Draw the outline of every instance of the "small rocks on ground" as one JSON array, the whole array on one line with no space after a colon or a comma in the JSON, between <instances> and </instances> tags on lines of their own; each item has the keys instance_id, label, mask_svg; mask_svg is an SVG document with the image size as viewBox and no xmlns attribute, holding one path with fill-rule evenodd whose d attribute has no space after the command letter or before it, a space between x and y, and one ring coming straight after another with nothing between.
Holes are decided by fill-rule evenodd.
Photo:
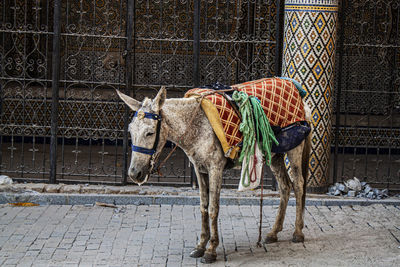
<instances>
[{"instance_id":1,"label":"small rocks on ground","mask_svg":"<svg viewBox=\"0 0 400 267\"><path fill-rule=\"evenodd\" d=\"M114 209L114 213L125 213L126 209L126 207L118 207Z\"/></svg>"},{"instance_id":2,"label":"small rocks on ground","mask_svg":"<svg viewBox=\"0 0 400 267\"><path fill-rule=\"evenodd\" d=\"M347 193L349 188L347 187L343 184L339 184L337 187L337 189L344 193Z\"/></svg>"},{"instance_id":3,"label":"small rocks on ground","mask_svg":"<svg viewBox=\"0 0 400 267\"><path fill-rule=\"evenodd\" d=\"M13 182L13 180L9 177L5 175L0 175L0 185L11 185Z\"/></svg>"},{"instance_id":4,"label":"small rocks on ground","mask_svg":"<svg viewBox=\"0 0 400 267\"><path fill-rule=\"evenodd\" d=\"M344 182L345 186L349 188L351 190L357 191L355 192L361 191L362 188L360 180L359 180L355 177L352 179L350 179Z\"/></svg>"},{"instance_id":5,"label":"small rocks on ground","mask_svg":"<svg viewBox=\"0 0 400 267\"><path fill-rule=\"evenodd\" d=\"M347 196L351 197L355 197L356 195L356 191L352 190L350 190L349 192L348 190Z\"/></svg>"},{"instance_id":6,"label":"small rocks on ground","mask_svg":"<svg viewBox=\"0 0 400 267\"><path fill-rule=\"evenodd\" d=\"M335 183L335 185L331 186L328 191L327 195L355 197L374 199L382 199L388 197L389 195L388 189L380 190L376 188L372 188L367 182L360 182L359 178L354 177L353 179L349 179L341 183Z\"/></svg>"}]
</instances>

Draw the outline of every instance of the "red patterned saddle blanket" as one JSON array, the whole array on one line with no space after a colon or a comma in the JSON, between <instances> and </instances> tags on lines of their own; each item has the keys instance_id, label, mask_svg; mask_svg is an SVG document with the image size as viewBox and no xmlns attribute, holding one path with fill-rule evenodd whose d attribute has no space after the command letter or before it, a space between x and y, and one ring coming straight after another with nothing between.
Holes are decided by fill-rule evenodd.
<instances>
[{"instance_id":1,"label":"red patterned saddle blanket","mask_svg":"<svg viewBox=\"0 0 400 267\"><path fill-rule=\"evenodd\" d=\"M272 126L278 126L282 128L286 127L298 121L305 121L305 114L303 102L298 90L292 82L288 80L277 78L266 78L258 80L251 81L235 85L231 87L258 98L269 121ZM243 137L239 130L240 120L239 116L232 107L223 95L216 93L204 96L201 105L209 120L217 136L220 141L226 156L234 159L240 149L237 145L242 141ZM211 89L196 88L188 91L184 97L193 97L215 91Z\"/></svg>"}]
</instances>

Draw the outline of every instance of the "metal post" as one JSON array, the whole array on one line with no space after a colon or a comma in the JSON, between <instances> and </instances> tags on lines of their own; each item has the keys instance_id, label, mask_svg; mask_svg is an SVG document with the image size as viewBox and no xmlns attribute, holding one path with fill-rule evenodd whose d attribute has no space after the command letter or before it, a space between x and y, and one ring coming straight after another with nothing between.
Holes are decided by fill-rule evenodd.
<instances>
[{"instance_id":1,"label":"metal post","mask_svg":"<svg viewBox=\"0 0 400 267\"><path fill-rule=\"evenodd\" d=\"M277 0L276 22L276 37L275 35L276 40L275 61L275 76L280 77L282 73L282 51L283 43L284 21L284 9L285 1L283 0Z\"/></svg>"},{"instance_id":2,"label":"metal post","mask_svg":"<svg viewBox=\"0 0 400 267\"><path fill-rule=\"evenodd\" d=\"M285 0L277 0L276 3L277 6L276 11L276 33L275 37L276 41L275 56L275 76L279 77L282 76L282 58L283 48L282 50L283 44L284 22L284 12ZM272 190L276 191L278 186L278 184L274 176L272 178Z\"/></svg>"},{"instance_id":3,"label":"metal post","mask_svg":"<svg viewBox=\"0 0 400 267\"><path fill-rule=\"evenodd\" d=\"M2 121L3 111L2 107L3 101L3 95L4 95L2 91L2 87L3 89L1 82L0 84L0 121ZM2 149L0 149L0 175L2 172ZM1 132L0 133L0 147L2 147L2 140L3 138Z\"/></svg>"},{"instance_id":4,"label":"metal post","mask_svg":"<svg viewBox=\"0 0 400 267\"><path fill-rule=\"evenodd\" d=\"M200 68L199 64L200 50L200 0L195 0L194 3L194 11L193 42L193 81L194 87L195 87L199 86L200 82Z\"/></svg>"},{"instance_id":5,"label":"metal post","mask_svg":"<svg viewBox=\"0 0 400 267\"><path fill-rule=\"evenodd\" d=\"M200 68L199 64L200 52L200 0L194 0L194 13L193 34L193 85L194 87L198 87L200 83ZM190 164L191 166L191 178L190 178L192 186L194 186L197 182L197 178L192 164Z\"/></svg>"},{"instance_id":6,"label":"metal post","mask_svg":"<svg viewBox=\"0 0 400 267\"><path fill-rule=\"evenodd\" d=\"M62 0L55 0L54 5L54 20L53 25L54 29L53 42L52 65L52 99L51 122L51 128L50 151L50 174L49 183L56 183L57 152L57 147L58 113L59 91L60 63L61 59L60 56L60 52L61 12L61 8Z\"/></svg>"},{"instance_id":7,"label":"metal post","mask_svg":"<svg viewBox=\"0 0 400 267\"><path fill-rule=\"evenodd\" d=\"M134 43L133 33L134 31L134 19L135 0L127 0L127 20L126 33L127 39L125 56L126 56L125 63L126 61L126 83L125 94L130 95L130 91L132 88L132 77L133 77L132 73L134 70L134 61L132 58L132 54ZM128 135L129 113L129 109L125 104L124 117L124 121L123 144L123 161L122 180L123 178L122 184L125 185L127 184L128 155ZM133 92L133 97L135 97L135 92Z\"/></svg>"},{"instance_id":8,"label":"metal post","mask_svg":"<svg viewBox=\"0 0 400 267\"><path fill-rule=\"evenodd\" d=\"M340 3L339 12L339 16L338 39L338 50L337 50L339 54L338 59L337 83L336 92L336 111L335 134L335 144L334 153L333 180L333 184L337 182L338 169L338 157L339 135L339 130L341 115L340 111L341 87L342 71L343 53L344 33L345 11L344 4L345 6L345 1L342 0Z\"/></svg>"}]
</instances>

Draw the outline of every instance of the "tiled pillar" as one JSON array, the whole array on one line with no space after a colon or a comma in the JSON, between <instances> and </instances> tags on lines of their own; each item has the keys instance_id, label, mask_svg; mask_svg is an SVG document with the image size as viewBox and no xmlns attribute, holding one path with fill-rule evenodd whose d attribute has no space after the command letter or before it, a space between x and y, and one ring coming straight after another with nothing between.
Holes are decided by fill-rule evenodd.
<instances>
[{"instance_id":1,"label":"tiled pillar","mask_svg":"<svg viewBox=\"0 0 400 267\"><path fill-rule=\"evenodd\" d=\"M329 172L330 141L331 137L332 95L332 91L334 87L334 73L336 34L336 29L338 17L338 0L285 0L285 13L284 36L283 59L282 75L288 77L293 78L301 83L303 87L308 93L306 97L306 103L311 108L313 129L312 138L312 149L310 161L310 173L308 179L308 191L315 192L325 191L328 184Z\"/></svg>"}]
</instances>

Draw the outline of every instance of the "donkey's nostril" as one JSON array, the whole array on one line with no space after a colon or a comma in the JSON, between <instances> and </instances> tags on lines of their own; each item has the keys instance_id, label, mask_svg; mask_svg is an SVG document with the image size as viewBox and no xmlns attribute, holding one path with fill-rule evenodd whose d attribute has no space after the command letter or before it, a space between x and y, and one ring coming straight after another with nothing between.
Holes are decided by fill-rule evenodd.
<instances>
[{"instance_id":1,"label":"donkey's nostril","mask_svg":"<svg viewBox=\"0 0 400 267\"><path fill-rule=\"evenodd\" d=\"M136 171L135 168L129 168L128 174L130 178L134 180L135 182L139 182L143 180L142 178L143 172L141 171Z\"/></svg>"}]
</instances>

